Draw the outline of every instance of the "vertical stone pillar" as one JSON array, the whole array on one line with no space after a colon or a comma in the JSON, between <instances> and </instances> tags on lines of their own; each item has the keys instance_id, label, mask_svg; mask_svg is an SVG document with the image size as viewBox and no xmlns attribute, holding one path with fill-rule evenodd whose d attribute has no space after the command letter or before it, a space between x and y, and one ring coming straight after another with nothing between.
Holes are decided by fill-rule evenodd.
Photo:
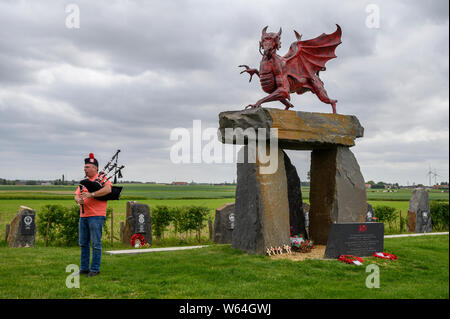
<instances>
[{"instance_id":1,"label":"vertical stone pillar","mask_svg":"<svg viewBox=\"0 0 450 319\"><path fill-rule=\"evenodd\" d=\"M364 222L366 217L367 209L365 183L358 164L354 155L348 147L340 146L324 149L314 149L311 155L311 165L310 212L309 216L310 222L309 230L311 239L317 244L327 244L329 231L332 223Z\"/></svg>"},{"instance_id":2,"label":"vertical stone pillar","mask_svg":"<svg viewBox=\"0 0 450 319\"><path fill-rule=\"evenodd\" d=\"M243 157L245 162L237 164L236 212L235 217L236 222L232 238L232 247L249 253L264 254L266 249L271 246L276 247L289 243L289 207L285 167L284 164L284 154L281 149L276 149L277 155L278 166L273 174L262 174L260 170L262 165L257 155L257 149L253 149L248 146L243 146L239 155ZM251 161L252 156L247 156L249 151L256 160L254 164Z\"/></svg>"},{"instance_id":3,"label":"vertical stone pillar","mask_svg":"<svg viewBox=\"0 0 450 319\"><path fill-rule=\"evenodd\" d=\"M432 223L430 209L428 192L423 188L417 188L413 190L411 198L409 204L408 215L408 231L419 233L432 232Z\"/></svg>"}]
</instances>

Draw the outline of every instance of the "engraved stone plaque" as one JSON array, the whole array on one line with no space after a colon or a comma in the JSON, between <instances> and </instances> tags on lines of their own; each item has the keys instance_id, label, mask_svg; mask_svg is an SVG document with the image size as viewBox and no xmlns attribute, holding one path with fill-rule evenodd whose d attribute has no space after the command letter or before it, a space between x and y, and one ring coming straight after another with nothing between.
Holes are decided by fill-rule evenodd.
<instances>
[{"instance_id":1,"label":"engraved stone plaque","mask_svg":"<svg viewBox=\"0 0 450 319\"><path fill-rule=\"evenodd\" d=\"M325 258L337 258L341 255L352 255L360 257L365 256L370 256L375 252L382 252L384 245L384 227L383 223L333 223L331 227L325 253Z\"/></svg>"}]
</instances>

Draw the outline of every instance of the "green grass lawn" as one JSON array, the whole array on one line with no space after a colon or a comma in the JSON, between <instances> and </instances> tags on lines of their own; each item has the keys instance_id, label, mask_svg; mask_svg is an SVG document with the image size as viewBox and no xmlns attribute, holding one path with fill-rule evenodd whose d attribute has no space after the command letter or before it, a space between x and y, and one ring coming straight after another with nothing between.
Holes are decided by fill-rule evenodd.
<instances>
[{"instance_id":1,"label":"green grass lawn","mask_svg":"<svg viewBox=\"0 0 450 319\"><path fill-rule=\"evenodd\" d=\"M80 250L76 247L67 248L57 247L9 248L0 240L0 298L202 298L269 298L304 299L327 298L449 298L449 235L385 239L385 251L393 253L399 257L399 261L384 261L373 257L365 258L364 266L347 265L334 260L310 260L299 262L284 260L273 260L265 256L249 255L233 249L228 245L213 245L209 247L195 250L179 251L117 256L103 255L100 276L90 278L80 277L80 288L67 288L65 284L67 275L66 268L69 264L79 264ZM370 264L378 264L380 271L380 288L367 288L365 284L368 274L364 267Z\"/></svg>"}]
</instances>

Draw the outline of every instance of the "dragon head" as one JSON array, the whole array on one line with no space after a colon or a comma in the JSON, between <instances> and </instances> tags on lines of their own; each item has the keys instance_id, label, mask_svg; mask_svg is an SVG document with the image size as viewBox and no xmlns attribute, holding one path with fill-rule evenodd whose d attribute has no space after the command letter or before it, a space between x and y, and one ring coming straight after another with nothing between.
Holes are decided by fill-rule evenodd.
<instances>
[{"instance_id":1,"label":"dragon head","mask_svg":"<svg viewBox=\"0 0 450 319\"><path fill-rule=\"evenodd\" d=\"M267 26L263 28L262 33L259 51L260 49L261 54L268 57L269 59L279 48L280 50L281 44L280 38L281 36L282 31L281 27L278 33L270 33L266 32L268 26ZM262 48L263 52L261 52Z\"/></svg>"}]
</instances>

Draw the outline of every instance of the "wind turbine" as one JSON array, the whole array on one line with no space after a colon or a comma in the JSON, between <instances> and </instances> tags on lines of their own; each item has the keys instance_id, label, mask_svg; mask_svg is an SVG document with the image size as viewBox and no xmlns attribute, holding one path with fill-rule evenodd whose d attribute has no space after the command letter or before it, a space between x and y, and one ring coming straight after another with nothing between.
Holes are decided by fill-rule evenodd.
<instances>
[{"instance_id":1,"label":"wind turbine","mask_svg":"<svg viewBox=\"0 0 450 319\"><path fill-rule=\"evenodd\" d=\"M437 175L436 168L433 172L431 169L431 166L429 166L429 171L427 172L427 176L429 176L429 186L433 186L431 184L431 179L433 175L434 179L434 183L436 186L437 180L436 178L439 176L439 177L443 177L438 174Z\"/></svg>"}]
</instances>

